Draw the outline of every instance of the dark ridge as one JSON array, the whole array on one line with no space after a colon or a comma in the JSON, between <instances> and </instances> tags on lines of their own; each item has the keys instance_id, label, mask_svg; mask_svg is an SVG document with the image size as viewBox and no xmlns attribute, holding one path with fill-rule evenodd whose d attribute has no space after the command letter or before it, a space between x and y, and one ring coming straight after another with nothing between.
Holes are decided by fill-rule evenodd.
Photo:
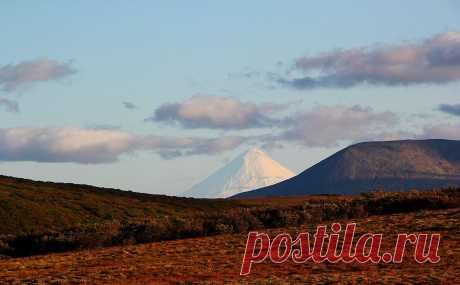
<instances>
[{"instance_id":1,"label":"dark ridge","mask_svg":"<svg viewBox=\"0 0 460 285\"><path fill-rule=\"evenodd\" d=\"M405 191L415 188L421 190L428 190L436 188L456 187L460 186L460 141L452 140L432 139L428 140L413 140L370 142L359 143L348 147L327 158L292 178L274 185L236 195L232 198L266 197L273 196L295 196L317 194L356 194L381 189L388 191Z\"/></svg>"}]
</instances>

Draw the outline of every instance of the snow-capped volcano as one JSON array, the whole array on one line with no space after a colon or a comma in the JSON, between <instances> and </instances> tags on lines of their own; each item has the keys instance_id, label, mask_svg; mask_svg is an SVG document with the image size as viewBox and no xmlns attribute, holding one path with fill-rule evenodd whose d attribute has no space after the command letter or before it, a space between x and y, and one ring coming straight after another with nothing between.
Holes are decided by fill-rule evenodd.
<instances>
[{"instance_id":1,"label":"snow-capped volcano","mask_svg":"<svg viewBox=\"0 0 460 285\"><path fill-rule=\"evenodd\" d=\"M271 158L264 152L257 148L252 148L239 156L225 166L218 170L213 174L184 193L184 196L202 198L224 198L248 191L275 184L294 176L295 174L285 167Z\"/></svg>"}]
</instances>

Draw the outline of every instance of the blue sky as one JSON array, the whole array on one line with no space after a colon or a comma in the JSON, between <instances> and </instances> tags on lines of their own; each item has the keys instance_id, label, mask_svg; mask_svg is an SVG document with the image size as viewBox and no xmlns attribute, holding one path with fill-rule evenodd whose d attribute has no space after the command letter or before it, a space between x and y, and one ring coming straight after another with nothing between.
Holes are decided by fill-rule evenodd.
<instances>
[{"instance_id":1,"label":"blue sky","mask_svg":"<svg viewBox=\"0 0 460 285\"><path fill-rule=\"evenodd\" d=\"M40 1L1 1L0 8L1 43L0 48L0 173L36 179L94 184L152 193L176 194L184 191L240 152L253 145L264 146L271 155L294 171L299 172L350 143L365 140L438 137L460 139L459 94L460 68L459 57L460 5L453 1L354 1L352 5L344 1L193 1ZM135 104L133 109L124 108L123 101ZM440 108L441 103L452 108Z\"/></svg>"}]
</instances>

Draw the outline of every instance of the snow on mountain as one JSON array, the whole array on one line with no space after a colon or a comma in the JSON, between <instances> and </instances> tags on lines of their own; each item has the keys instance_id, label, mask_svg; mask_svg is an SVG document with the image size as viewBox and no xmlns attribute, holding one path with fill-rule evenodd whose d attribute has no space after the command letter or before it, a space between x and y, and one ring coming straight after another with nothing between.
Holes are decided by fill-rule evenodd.
<instances>
[{"instance_id":1,"label":"snow on mountain","mask_svg":"<svg viewBox=\"0 0 460 285\"><path fill-rule=\"evenodd\" d=\"M295 174L285 167L271 158L264 152L257 148L252 148L239 156L225 166L218 170L213 174L184 193L184 196L202 198L224 198L248 191L275 184L294 176Z\"/></svg>"}]
</instances>

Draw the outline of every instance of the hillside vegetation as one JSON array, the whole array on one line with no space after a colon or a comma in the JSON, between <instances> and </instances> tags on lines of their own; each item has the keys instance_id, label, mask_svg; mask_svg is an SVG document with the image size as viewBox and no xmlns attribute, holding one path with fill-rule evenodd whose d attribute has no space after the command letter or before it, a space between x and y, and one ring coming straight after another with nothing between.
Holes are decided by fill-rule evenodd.
<instances>
[{"instance_id":1,"label":"hillside vegetation","mask_svg":"<svg viewBox=\"0 0 460 285\"><path fill-rule=\"evenodd\" d=\"M373 216L361 219L345 220L335 220L344 224L349 221L355 222L360 233L370 232L383 234L382 252L391 249L398 233L439 233L442 238L439 250L440 262L435 264L430 263L418 264L413 258L413 245L407 245L403 264L343 263L315 263L311 261L301 264L295 263L291 260L280 264L272 263L267 259L264 263L254 264L250 275L242 278L239 274L247 238L245 234L222 235L137 245L123 246L63 253L23 258L0 260L0 279L6 284L120 284L247 284L271 285L294 284L386 284L390 285L399 284L457 284L460 277L460 239L459 230L460 208L446 210L422 211L401 214ZM303 226L267 230L272 239L279 233L290 233L295 236L300 232L315 233L316 224L302 225Z\"/></svg>"},{"instance_id":2,"label":"hillside vegetation","mask_svg":"<svg viewBox=\"0 0 460 285\"><path fill-rule=\"evenodd\" d=\"M226 200L213 200L212 204L208 200L191 199L161 195L154 195L83 185L34 181L25 179L0 176L0 225L0 234L29 234L40 233L44 231L59 231L71 227L91 223L98 223L110 220L118 220L122 222L133 221L141 221L147 218L156 219L168 216L187 216L191 213L212 211L238 207L240 203Z\"/></svg>"},{"instance_id":3,"label":"hillside vegetation","mask_svg":"<svg viewBox=\"0 0 460 285\"><path fill-rule=\"evenodd\" d=\"M423 192L413 191L405 193L393 193L379 192L357 196L314 196L240 200L194 199L145 194L80 185L40 182L1 176L0 183L0 254L20 256L124 244L130 244L232 233L242 233L255 229L273 228L316 223L326 220L345 218L360 218L372 215L417 211L423 209L438 209L451 208L460 206L460 191L452 189Z\"/></svg>"}]
</instances>

